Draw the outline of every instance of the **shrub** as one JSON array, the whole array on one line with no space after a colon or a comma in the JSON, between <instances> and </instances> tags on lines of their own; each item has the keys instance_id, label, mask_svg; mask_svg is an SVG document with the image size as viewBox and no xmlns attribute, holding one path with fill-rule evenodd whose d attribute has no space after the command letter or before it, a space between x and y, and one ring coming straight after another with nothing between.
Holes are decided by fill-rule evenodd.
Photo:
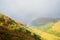
<instances>
[{"instance_id":1,"label":"shrub","mask_svg":"<svg viewBox=\"0 0 60 40\"><path fill-rule=\"evenodd\" d=\"M36 40L41 40L39 35L33 34L33 36L35 39Z\"/></svg>"},{"instance_id":2,"label":"shrub","mask_svg":"<svg viewBox=\"0 0 60 40\"><path fill-rule=\"evenodd\" d=\"M26 30L26 34L32 35L30 34L32 33L28 30Z\"/></svg>"}]
</instances>

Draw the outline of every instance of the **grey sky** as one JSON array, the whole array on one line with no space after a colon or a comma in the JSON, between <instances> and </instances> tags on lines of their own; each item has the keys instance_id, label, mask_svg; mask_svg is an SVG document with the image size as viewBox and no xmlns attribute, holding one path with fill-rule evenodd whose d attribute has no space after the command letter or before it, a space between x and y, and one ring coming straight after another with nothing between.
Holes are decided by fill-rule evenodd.
<instances>
[{"instance_id":1,"label":"grey sky","mask_svg":"<svg viewBox=\"0 0 60 40\"><path fill-rule=\"evenodd\" d=\"M0 12L5 14L6 15L10 16L12 18L25 24L29 21L34 18L41 17L53 17L54 19L54 17L58 18L59 17L60 19L60 0L0 0Z\"/></svg>"}]
</instances>

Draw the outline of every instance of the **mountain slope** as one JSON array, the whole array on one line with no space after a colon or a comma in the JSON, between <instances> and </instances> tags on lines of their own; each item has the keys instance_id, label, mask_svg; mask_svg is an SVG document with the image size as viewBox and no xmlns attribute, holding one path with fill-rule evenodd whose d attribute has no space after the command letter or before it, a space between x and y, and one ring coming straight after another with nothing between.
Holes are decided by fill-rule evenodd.
<instances>
[{"instance_id":1,"label":"mountain slope","mask_svg":"<svg viewBox=\"0 0 60 40\"><path fill-rule=\"evenodd\" d=\"M36 28L31 28L29 29L28 27L26 28L35 34L39 35L40 37L41 35L41 40L60 40L60 37L58 37L54 35L41 30L39 30Z\"/></svg>"},{"instance_id":2,"label":"mountain slope","mask_svg":"<svg viewBox=\"0 0 60 40\"><path fill-rule=\"evenodd\" d=\"M52 31L53 30L60 33L60 19L59 21L55 23L52 27Z\"/></svg>"},{"instance_id":3,"label":"mountain slope","mask_svg":"<svg viewBox=\"0 0 60 40\"><path fill-rule=\"evenodd\" d=\"M33 33L29 30L28 31L24 25L13 20L7 16L6 16L2 14L0 14L0 40L41 40L39 35L39 38L38 35ZM32 34L34 35L31 35Z\"/></svg>"},{"instance_id":4,"label":"mountain slope","mask_svg":"<svg viewBox=\"0 0 60 40\"><path fill-rule=\"evenodd\" d=\"M34 29L30 30L37 34L41 36L43 39L48 40L60 40L60 37L58 37L52 34L50 34L46 32L36 29L32 28Z\"/></svg>"},{"instance_id":5,"label":"mountain slope","mask_svg":"<svg viewBox=\"0 0 60 40\"><path fill-rule=\"evenodd\" d=\"M60 37L60 20L58 21L52 26L53 27L46 31L49 32L47 33L53 34L58 37Z\"/></svg>"},{"instance_id":6,"label":"mountain slope","mask_svg":"<svg viewBox=\"0 0 60 40\"><path fill-rule=\"evenodd\" d=\"M42 38L46 40L60 40L60 37L57 36L56 35L59 35L60 33L56 33L56 31L59 32L59 30L57 30L60 27L59 24L60 24L60 22L58 22L58 25L56 25L57 23L56 23L60 19L52 20L52 21L50 20L50 21L47 21L47 19L42 21L39 21L37 20L37 21L33 21L33 23L28 26L31 26L32 30L30 30L36 34L40 35ZM56 30L56 31L53 32L52 30L54 29L54 30ZM55 27L55 26L58 26L58 28ZM54 27L52 27L53 25ZM52 29L50 30L50 29ZM47 31L49 31L47 32ZM55 26L54 25L55 25ZM39 30L38 30L39 29ZM52 33L51 32L52 32ZM53 33L53 34L52 34Z\"/></svg>"}]
</instances>

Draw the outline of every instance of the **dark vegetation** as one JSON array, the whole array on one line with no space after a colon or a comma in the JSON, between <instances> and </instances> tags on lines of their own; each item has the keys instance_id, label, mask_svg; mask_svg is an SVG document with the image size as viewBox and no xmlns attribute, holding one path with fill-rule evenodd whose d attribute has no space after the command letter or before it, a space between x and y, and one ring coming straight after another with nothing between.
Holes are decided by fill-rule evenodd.
<instances>
[{"instance_id":1,"label":"dark vegetation","mask_svg":"<svg viewBox=\"0 0 60 40\"><path fill-rule=\"evenodd\" d=\"M36 40L41 40L39 35L33 34L33 36L35 39Z\"/></svg>"}]
</instances>

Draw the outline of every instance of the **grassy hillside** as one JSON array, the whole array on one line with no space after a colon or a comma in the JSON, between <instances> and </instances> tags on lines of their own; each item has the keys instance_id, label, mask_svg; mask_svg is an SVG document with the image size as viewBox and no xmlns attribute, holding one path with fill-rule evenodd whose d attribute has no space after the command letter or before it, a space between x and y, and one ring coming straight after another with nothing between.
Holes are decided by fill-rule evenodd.
<instances>
[{"instance_id":1,"label":"grassy hillside","mask_svg":"<svg viewBox=\"0 0 60 40\"><path fill-rule=\"evenodd\" d=\"M53 27L48 30L47 31L47 32L56 36L60 37L60 21L57 22L52 26Z\"/></svg>"},{"instance_id":2,"label":"grassy hillside","mask_svg":"<svg viewBox=\"0 0 60 40\"><path fill-rule=\"evenodd\" d=\"M60 33L60 21L56 22L52 27L52 30Z\"/></svg>"},{"instance_id":3,"label":"grassy hillside","mask_svg":"<svg viewBox=\"0 0 60 40\"><path fill-rule=\"evenodd\" d=\"M32 33L31 31L26 29L26 27L22 24L15 21L10 18L9 17L2 14L0 14L0 40L41 40L41 37L36 34ZM32 34L33 34L33 35L32 36Z\"/></svg>"},{"instance_id":4,"label":"grassy hillside","mask_svg":"<svg viewBox=\"0 0 60 40\"><path fill-rule=\"evenodd\" d=\"M59 21L55 23L48 23L50 24L46 23L48 24L42 26L42 28L40 27L41 28L37 27L39 26L33 27L31 31L39 35L44 39L47 40L60 40L60 21ZM38 29L39 29L39 30L38 31ZM33 30L34 30L35 31L33 31Z\"/></svg>"},{"instance_id":5,"label":"grassy hillside","mask_svg":"<svg viewBox=\"0 0 60 40\"><path fill-rule=\"evenodd\" d=\"M33 28L31 31L39 35L45 40L60 40L60 37L58 37L52 34L50 34L46 32L36 29Z\"/></svg>"}]
</instances>

